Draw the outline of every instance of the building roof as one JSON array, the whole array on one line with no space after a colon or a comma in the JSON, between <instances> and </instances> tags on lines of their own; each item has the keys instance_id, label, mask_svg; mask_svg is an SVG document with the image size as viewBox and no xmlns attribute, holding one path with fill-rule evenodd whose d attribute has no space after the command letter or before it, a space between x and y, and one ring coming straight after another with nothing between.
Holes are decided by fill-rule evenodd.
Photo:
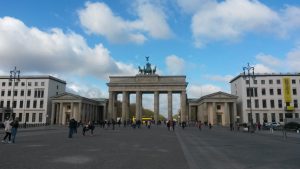
<instances>
[{"instance_id":1,"label":"building roof","mask_svg":"<svg viewBox=\"0 0 300 169\"><path fill-rule=\"evenodd\" d=\"M66 81L59 79L50 75L39 75L25 76L21 76L20 74L20 79L50 79L61 83L66 84ZM11 77L9 76L0 76L0 79L8 79Z\"/></svg>"},{"instance_id":2,"label":"building roof","mask_svg":"<svg viewBox=\"0 0 300 169\"><path fill-rule=\"evenodd\" d=\"M71 93L67 92L63 92L65 93L62 93L58 95L51 97L49 97L53 100L60 100L61 97L63 100L64 96L70 96L74 98L74 99L83 100L87 100L93 102L105 102L108 100L104 98L98 98L94 99L85 97Z\"/></svg>"},{"instance_id":3,"label":"building roof","mask_svg":"<svg viewBox=\"0 0 300 169\"><path fill-rule=\"evenodd\" d=\"M259 77L275 76L300 76L300 73L296 72L297 73L255 73L254 76ZM243 77L243 73L241 73L235 77L231 80L230 81L229 83L231 83L236 80L240 78L241 77Z\"/></svg>"},{"instance_id":4,"label":"building roof","mask_svg":"<svg viewBox=\"0 0 300 169\"><path fill-rule=\"evenodd\" d=\"M197 103L203 100L208 99L220 99L218 98L225 99L223 98L232 99L236 99L239 97L231 94L230 94L220 91L218 92L212 93L201 97L198 99L188 99L188 102L191 103Z\"/></svg>"}]
</instances>

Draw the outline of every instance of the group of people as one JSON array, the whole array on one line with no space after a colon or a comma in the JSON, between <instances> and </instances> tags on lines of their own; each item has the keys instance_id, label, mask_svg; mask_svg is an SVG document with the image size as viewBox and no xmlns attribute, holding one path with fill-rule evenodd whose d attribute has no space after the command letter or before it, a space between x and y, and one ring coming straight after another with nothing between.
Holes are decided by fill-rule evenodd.
<instances>
[{"instance_id":1,"label":"group of people","mask_svg":"<svg viewBox=\"0 0 300 169\"><path fill-rule=\"evenodd\" d=\"M15 143L16 133L17 135L17 130L19 126L19 122L18 118L13 119L11 118L6 118L5 122L4 123L5 136L4 137L2 140L2 143ZM8 142L7 140L8 138Z\"/></svg>"},{"instance_id":2,"label":"group of people","mask_svg":"<svg viewBox=\"0 0 300 169\"><path fill-rule=\"evenodd\" d=\"M69 133L68 137L71 138L72 138L74 133L77 133L77 128L80 126L82 126L82 135L85 136L85 133L90 130L91 131L91 135L95 134L93 132L95 128L94 123L90 121L86 124L84 124L81 122L78 123L73 117L69 122Z\"/></svg>"}]
</instances>

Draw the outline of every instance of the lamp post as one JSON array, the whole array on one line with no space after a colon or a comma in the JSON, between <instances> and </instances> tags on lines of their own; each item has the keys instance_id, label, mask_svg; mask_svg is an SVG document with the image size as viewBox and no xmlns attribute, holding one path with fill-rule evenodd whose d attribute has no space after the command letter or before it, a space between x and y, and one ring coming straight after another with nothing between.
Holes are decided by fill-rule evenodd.
<instances>
[{"instance_id":1,"label":"lamp post","mask_svg":"<svg viewBox=\"0 0 300 169\"><path fill-rule=\"evenodd\" d=\"M10 72L10 79L9 77L10 82L14 83L12 85L12 102L11 106L12 104L11 110L12 110L10 114L10 117L12 117L13 113L14 103L14 99L15 91L14 93L15 83L16 81L20 81L20 70L17 70L16 67L16 65L13 71L12 69Z\"/></svg>"},{"instance_id":2,"label":"lamp post","mask_svg":"<svg viewBox=\"0 0 300 169\"><path fill-rule=\"evenodd\" d=\"M254 132L253 120L252 111L252 93L254 96L254 92L251 87L251 79L255 80L254 67L250 66L249 62L246 67L243 67L243 77L245 81L249 80L248 86L249 86L248 90L247 91L249 92L250 108L250 119L247 120L250 120L250 126L251 124L250 128L251 132Z\"/></svg>"}]
</instances>

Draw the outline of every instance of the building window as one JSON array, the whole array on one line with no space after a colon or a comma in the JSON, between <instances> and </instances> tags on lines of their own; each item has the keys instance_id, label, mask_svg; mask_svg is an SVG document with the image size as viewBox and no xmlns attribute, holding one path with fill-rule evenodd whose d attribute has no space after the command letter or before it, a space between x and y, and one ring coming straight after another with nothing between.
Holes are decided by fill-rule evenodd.
<instances>
[{"instance_id":1,"label":"building window","mask_svg":"<svg viewBox=\"0 0 300 169\"><path fill-rule=\"evenodd\" d=\"M282 122L283 122L283 113L279 113L279 121Z\"/></svg>"},{"instance_id":2,"label":"building window","mask_svg":"<svg viewBox=\"0 0 300 169\"><path fill-rule=\"evenodd\" d=\"M10 101L7 101L7 106L5 107L10 108Z\"/></svg>"},{"instance_id":3,"label":"building window","mask_svg":"<svg viewBox=\"0 0 300 169\"><path fill-rule=\"evenodd\" d=\"M274 100L270 100L270 107L273 108L275 107Z\"/></svg>"},{"instance_id":4,"label":"building window","mask_svg":"<svg viewBox=\"0 0 300 169\"><path fill-rule=\"evenodd\" d=\"M13 108L16 108L17 106L17 101L13 101Z\"/></svg>"},{"instance_id":5,"label":"building window","mask_svg":"<svg viewBox=\"0 0 300 169\"><path fill-rule=\"evenodd\" d=\"M2 82L2 86L5 86L5 82Z\"/></svg>"},{"instance_id":6,"label":"building window","mask_svg":"<svg viewBox=\"0 0 300 169\"><path fill-rule=\"evenodd\" d=\"M8 90L8 96L11 96L11 90Z\"/></svg>"},{"instance_id":7,"label":"building window","mask_svg":"<svg viewBox=\"0 0 300 169\"><path fill-rule=\"evenodd\" d=\"M40 100L40 108L43 108L44 101L42 100Z\"/></svg>"},{"instance_id":8,"label":"building window","mask_svg":"<svg viewBox=\"0 0 300 169\"><path fill-rule=\"evenodd\" d=\"M253 83L256 84L257 84L257 80L254 80Z\"/></svg>"},{"instance_id":9,"label":"building window","mask_svg":"<svg viewBox=\"0 0 300 169\"><path fill-rule=\"evenodd\" d=\"M18 92L17 90L14 90L14 96L17 96Z\"/></svg>"},{"instance_id":10,"label":"building window","mask_svg":"<svg viewBox=\"0 0 300 169\"><path fill-rule=\"evenodd\" d=\"M2 90L1 92L1 96L5 96L5 90Z\"/></svg>"},{"instance_id":11,"label":"building window","mask_svg":"<svg viewBox=\"0 0 300 169\"><path fill-rule=\"evenodd\" d=\"M276 118L275 113L271 113L272 122L276 122Z\"/></svg>"},{"instance_id":12,"label":"building window","mask_svg":"<svg viewBox=\"0 0 300 169\"><path fill-rule=\"evenodd\" d=\"M34 94L34 98L43 98L44 96L44 89L35 89Z\"/></svg>"},{"instance_id":13,"label":"building window","mask_svg":"<svg viewBox=\"0 0 300 169\"><path fill-rule=\"evenodd\" d=\"M274 90L273 89L269 89L270 95L274 95Z\"/></svg>"},{"instance_id":14,"label":"building window","mask_svg":"<svg viewBox=\"0 0 300 169\"><path fill-rule=\"evenodd\" d=\"M25 120L27 122L29 122L29 113L26 113Z\"/></svg>"},{"instance_id":15,"label":"building window","mask_svg":"<svg viewBox=\"0 0 300 169\"><path fill-rule=\"evenodd\" d=\"M267 108L267 103L265 99L263 99L262 102L263 108Z\"/></svg>"},{"instance_id":16,"label":"building window","mask_svg":"<svg viewBox=\"0 0 300 169\"><path fill-rule=\"evenodd\" d=\"M38 86L38 82L35 82L35 86Z\"/></svg>"},{"instance_id":17,"label":"building window","mask_svg":"<svg viewBox=\"0 0 300 169\"><path fill-rule=\"evenodd\" d=\"M290 102L286 102L286 106L290 106Z\"/></svg>"},{"instance_id":18,"label":"building window","mask_svg":"<svg viewBox=\"0 0 300 169\"><path fill-rule=\"evenodd\" d=\"M277 84L280 84L281 83L279 79L276 80Z\"/></svg>"},{"instance_id":19,"label":"building window","mask_svg":"<svg viewBox=\"0 0 300 169\"><path fill-rule=\"evenodd\" d=\"M295 118L299 118L299 113L295 113Z\"/></svg>"},{"instance_id":20,"label":"building window","mask_svg":"<svg viewBox=\"0 0 300 169\"><path fill-rule=\"evenodd\" d=\"M247 108L250 108L251 104L251 103L250 99L247 99Z\"/></svg>"},{"instance_id":21,"label":"building window","mask_svg":"<svg viewBox=\"0 0 300 169\"><path fill-rule=\"evenodd\" d=\"M263 88L261 90L261 95L266 95L266 90L267 89Z\"/></svg>"},{"instance_id":22,"label":"building window","mask_svg":"<svg viewBox=\"0 0 300 169\"><path fill-rule=\"evenodd\" d=\"M281 89L277 89L277 95L281 95Z\"/></svg>"},{"instance_id":23,"label":"building window","mask_svg":"<svg viewBox=\"0 0 300 169\"><path fill-rule=\"evenodd\" d=\"M35 122L36 120L36 113L32 113L32 122Z\"/></svg>"},{"instance_id":24,"label":"building window","mask_svg":"<svg viewBox=\"0 0 300 169\"><path fill-rule=\"evenodd\" d=\"M18 115L19 119L19 122L22 122L22 113L19 113L19 117Z\"/></svg>"},{"instance_id":25,"label":"building window","mask_svg":"<svg viewBox=\"0 0 300 169\"><path fill-rule=\"evenodd\" d=\"M249 88L249 86L246 90L248 91L246 91L247 93L247 97L250 97L251 94L251 97L257 97L257 88Z\"/></svg>"},{"instance_id":26,"label":"building window","mask_svg":"<svg viewBox=\"0 0 300 169\"><path fill-rule=\"evenodd\" d=\"M293 95L297 95L297 89L294 88L293 91Z\"/></svg>"},{"instance_id":27,"label":"building window","mask_svg":"<svg viewBox=\"0 0 300 169\"><path fill-rule=\"evenodd\" d=\"M43 113L39 113L39 121L41 124L42 121Z\"/></svg>"},{"instance_id":28,"label":"building window","mask_svg":"<svg viewBox=\"0 0 300 169\"><path fill-rule=\"evenodd\" d=\"M259 100L257 99L255 99L255 108L259 108Z\"/></svg>"},{"instance_id":29,"label":"building window","mask_svg":"<svg viewBox=\"0 0 300 169\"><path fill-rule=\"evenodd\" d=\"M41 82L41 86L44 86L45 84L45 82Z\"/></svg>"},{"instance_id":30,"label":"building window","mask_svg":"<svg viewBox=\"0 0 300 169\"><path fill-rule=\"evenodd\" d=\"M294 79L292 79L292 84L296 84L296 80Z\"/></svg>"},{"instance_id":31,"label":"building window","mask_svg":"<svg viewBox=\"0 0 300 169\"><path fill-rule=\"evenodd\" d=\"M261 84L265 84L265 80L261 80Z\"/></svg>"},{"instance_id":32,"label":"building window","mask_svg":"<svg viewBox=\"0 0 300 169\"><path fill-rule=\"evenodd\" d=\"M15 86L18 86L18 82L15 82Z\"/></svg>"},{"instance_id":33,"label":"building window","mask_svg":"<svg viewBox=\"0 0 300 169\"><path fill-rule=\"evenodd\" d=\"M278 100L278 108L282 108L282 100Z\"/></svg>"},{"instance_id":34,"label":"building window","mask_svg":"<svg viewBox=\"0 0 300 169\"><path fill-rule=\"evenodd\" d=\"M0 102L0 108L3 108L4 106L4 101L2 99ZM0 121L1 121L1 120L0 119Z\"/></svg>"},{"instance_id":35,"label":"building window","mask_svg":"<svg viewBox=\"0 0 300 169\"><path fill-rule=\"evenodd\" d=\"M59 86L57 85L56 87L58 91L59 87Z\"/></svg>"},{"instance_id":36,"label":"building window","mask_svg":"<svg viewBox=\"0 0 300 169\"><path fill-rule=\"evenodd\" d=\"M33 108L36 108L37 106L37 100L34 100L33 103Z\"/></svg>"},{"instance_id":37,"label":"building window","mask_svg":"<svg viewBox=\"0 0 300 169\"><path fill-rule=\"evenodd\" d=\"M30 82L28 82L28 86L31 86L32 83Z\"/></svg>"},{"instance_id":38,"label":"building window","mask_svg":"<svg viewBox=\"0 0 300 169\"><path fill-rule=\"evenodd\" d=\"M31 91L30 88L27 92L27 96L31 96Z\"/></svg>"},{"instance_id":39,"label":"building window","mask_svg":"<svg viewBox=\"0 0 300 169\"><path fill-rule=\"evenodd\" d=\"M294 107L297 108L298 108L298 101L296 100L294 100Z\"/></svg>"},{"instance_id":40,"label":"building window","mask_svg":"<svg viewBox=\"0 0 300 169\"><path fill-rule=\"evenodd\" d=\"M21 82L21 86L25 86L25 82Z\"/></svg>"},{"instance_id":41,"label":"building window","mask_svg":"<svg viewBox=\"0 0 300 169\"><path fill-rule=\"evenodd\" d=\"M255 113L256 119L256 123L259 123L260 122L260 118L259 113Z\"/></svg>"},{"instance_id":42,"label":"building window","mask_svg":"<svg viewBox=\"0 0 300 169\"><path fill-rule=\"evenodd\" d=\"M30 108L30 100L27 100L27 103L26 108Z\"/></svg>"},{"instance_id":43,"label":"building window","mask_svg":"<svg viewBox=\"0 0 300 169\"><path fill-rule=\"evenodd\" d=\"M19 95L24 96L24 90L21 90L21 94Z\"/></svg>"},{"instance_id":44,"label":"building window","mask_svg":"<svg viewBox=\"0 0 300 169\"><path fill-rule=\"evenodd\" d=\"M19 106L19 108L23 108L23 100L21 100Z\"/></svg>"},{"instance_id":45,"label":"building window","mask_svg":"<svg viewBox=\"0 0 300 169\"><path fill-rule=\"evenodd\" d=\"M12 82L10 82L9 81L8 86L12 86Z\"/></svg>"},{"instance_id":46,"label":"building window","mask_svg":"<svg viewBox=\"0 0 300 169\"><path fill-rule=\"evenodd\" d=\"M268 122L267 113L263 113L263 117L264 123Z\"/></svg>"},{"instance_id":47,"label":"building window","mask_svg":"<svg viewBox=\"0 0 300 169\"><path fill-rule=\"evenodd\" d=\"M273 84L273 80L269 80L269 84Z\"/></svg>"}]
</instances>

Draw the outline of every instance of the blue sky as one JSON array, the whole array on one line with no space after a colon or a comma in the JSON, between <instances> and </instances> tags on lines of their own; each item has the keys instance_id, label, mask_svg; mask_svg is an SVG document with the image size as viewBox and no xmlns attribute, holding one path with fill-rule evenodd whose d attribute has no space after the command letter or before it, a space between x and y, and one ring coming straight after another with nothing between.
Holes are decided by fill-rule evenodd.
<instances>
[{"instance_id":1,"label":"blue sky","mask_svg":"<svg viewBox=\"0 0 300 169\"><path fill-rule=\"evenodd\" d=\"M137 75L137 66L145 64L145 56L150 56L150 62L157 67L160 75L186 75L189 83L188 90L188 97L197 97L221 90L230 93L229 83L230 79L242 72L242 67L249 63L255 67L256 72L260 73L283 72L300 72L300 1L296 0L217 0L134 0L130 1L114 0L93 1L70 0L1 0L0 5L0 74L7 75L15 65L25 74L50 74L66 80L68 84L68 90L87 97L108 97L106 84L110 75Z\"/></svg>"}]
</instances>

